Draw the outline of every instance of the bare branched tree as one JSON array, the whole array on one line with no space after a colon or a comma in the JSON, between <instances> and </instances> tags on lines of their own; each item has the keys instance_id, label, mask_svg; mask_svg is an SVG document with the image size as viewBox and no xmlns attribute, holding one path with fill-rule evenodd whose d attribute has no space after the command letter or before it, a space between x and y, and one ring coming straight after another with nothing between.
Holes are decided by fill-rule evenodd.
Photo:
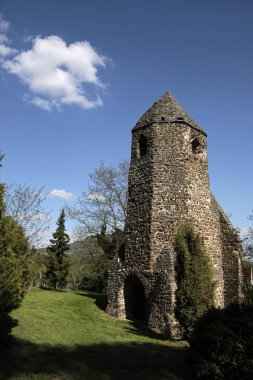
<instances>
[{"instance_id":1,"label":"bare branched tree","mask_svg":"<svg viewBox=\"0 0 253 380\"><path fill-rule=\"evenodd\" d=\"M51 219L50 213L46 211L43 207L43 203L47 196L44 192L44 187L37 188L26 185L16 184L6 186L5 199L6 204L7 208L7 214L13 217L15 221L24 228L26 235L30 239L31 244L35 245L39 242L41 238L43 233L49 228L49 223Z\"/></svg>"},{"instance_id":2,"label":"bare branched tree","mask_svg":"<svg viewBox=\"0 0 253 380\"><path fill-rule=\"evenodd\" d=\"M249 227L247 231L246 235L244 239L244 255L247 260L253 261L253 227ZM248 219L252 221L253 221L253 210Z\"/></svg>"},{"instance_id":3,"label":"bare branched tree","mask_svg":"<svg viewBox=\"0 0 253 380\"><path fill-rule=\"evenodd\" d=\"M4 157L3 153L2 155L0 151L0 167L2 167L1 161L2 161Z\"/></svg>"},{"instance_id":4,"label":"bare branched tree","mask_svg":"<svg viewBox=\"0 0 253 380\"><path fill-rule=\"evenodd\" d=\"M98 233L100 231L101 225L106 225L108 233L119 229L123 230L125 225L127 201L127 191L128 181L129 161L121 161L117 167L111 165L106 167L102 161L99 167L94 172L90 174L91 183L88 188L88 191L82 193L74 206L66 205L65 211L70 218L78 223L77 232L78 234L82 233L84 237L89 235Z\"/></svg>"}]
</instances>

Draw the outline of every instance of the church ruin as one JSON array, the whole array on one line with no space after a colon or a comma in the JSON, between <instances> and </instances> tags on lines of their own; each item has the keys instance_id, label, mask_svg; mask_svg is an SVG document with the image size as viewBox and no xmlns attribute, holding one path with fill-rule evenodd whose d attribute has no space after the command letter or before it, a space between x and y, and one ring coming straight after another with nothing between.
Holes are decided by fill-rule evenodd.
<instances>
[{"instance_id":1,"label":"church ruin","mask_svg":"<svg viewBox=\"0 0 253 380\"><path fill-rule=\"evenodd\" d=\"M213 266L216 285L215 305L223 307L234 301L239 301L242 296L242 279L241 246L239 238L223 211L210 191L207 156L207 134L187 113L167 91L139 120L132 131L131 162L129 176L126 230L126 246L124 259L118 257L110 268L108 287L108 301L107 312L120 319L142 319L150 326L169 330L173 337L173 329L176 325L173 310L176 290L174 267L175 255L173 245L175 235L182 224L189 221L194 225L196 231L202 236L205 247Z\"/></svg>"}]
</instances>

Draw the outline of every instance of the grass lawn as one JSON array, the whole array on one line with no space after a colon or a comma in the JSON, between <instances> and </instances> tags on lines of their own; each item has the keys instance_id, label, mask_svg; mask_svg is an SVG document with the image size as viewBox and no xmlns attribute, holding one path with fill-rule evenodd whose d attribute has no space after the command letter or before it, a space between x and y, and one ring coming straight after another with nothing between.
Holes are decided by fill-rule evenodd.
<instances>
[{"instance_id":1,"label":"grass lawn","mask_svg":"<svg viewBox=\"0 0 253 380\"><path fill-rule=\"evenodd\" d=\"M12 317L18 321L18 326L12 330L13 339L11 339L8 347L0 351L0 379L8 380L127 380L135 379L141 380L190 379L190 372L185 361L185 342L170 342L162 339L159 333L146 327L142 327L130 322L117 320L107 315L104 311L105 301L103 296L85 292L58 292L35 289L26 296L20 308L12 313Z\"/></svg>"}]
</instances>

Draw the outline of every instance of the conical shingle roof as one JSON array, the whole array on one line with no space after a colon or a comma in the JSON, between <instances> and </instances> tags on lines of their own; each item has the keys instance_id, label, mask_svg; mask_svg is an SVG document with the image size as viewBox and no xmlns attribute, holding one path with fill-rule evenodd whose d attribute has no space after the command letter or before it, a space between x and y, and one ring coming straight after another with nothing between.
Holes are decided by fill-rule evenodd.
<instances>
[{"instance_id":1,"label":"conical shingle roof","mask_svg":"<svg viewBox=\"0 0 253 380\"><path fill-rule=\"evenodd\" d=\"M184 122L188 124L194 128L206 134L206 132L189 116L181 106L173 97L170 92L165 92L165 94L148 109L141 117L135 125L134 129L141 127L148 124L155 123Z\"/></svg>"}]
</instances>

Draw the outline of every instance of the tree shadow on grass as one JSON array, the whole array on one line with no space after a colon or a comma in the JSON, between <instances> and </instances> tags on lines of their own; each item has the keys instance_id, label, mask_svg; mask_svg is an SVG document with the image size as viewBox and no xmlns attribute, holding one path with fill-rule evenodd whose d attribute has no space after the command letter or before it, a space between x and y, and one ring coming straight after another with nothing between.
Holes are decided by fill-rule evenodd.
<instances>
[{"instance_id":1,"label":"tree shadow on grass","mask_svg":"<svg viewBox=\"0 0 253 380\"><path fill-rule=\"evenodd\" d=\"M79 292L75 292L75 294L86 297L90 298L95 300L95 303L98 308L104 311L106 310L107 302L107 296L104 294L103 294L92 292L83 293Z\"/></svg>"},{"instance_id":2,"label":"tree shadow on grass","mask_svg":"<svg viewBox=\"0 0 253 380\"><path fill-rule=\"evenodd\" d=\"M46 292L49 291L47 292L52 292L65 293L69 291L65 289L55 289L44 286L42 287L39 288L39 289L44 291Z\"/></svg>"},{"instance_id":3,"label":"tree shadow on grass","mask_svg":"<svg viewBox=\"0 0 253 380\"><path fill-rule=\"evenodd\" d=\"M165 345L142 343L112 344L99 344L83 346L54 346L43 344L36 344L19 339L13 338L9 346L0 352L0 380L15 379L15 375L19 379L26 379L75 380L129 380L134 379L143 380L190 379L189 374L189 370L185 362L185 348L181 347L170 347Z\"/></svg>"},{"instance_id":4,"label":"tree shadow on grass","mask_svg":"<svg viewBox=\"0 0 253 380\"><path fill-rule=\"evenodd\" d=\"M145 336L151 338L151 339L166 340L168 339L162 332L155 330L146 325L145 324L143 321L139 320L132 320L134 321L129 321L130 325L129 327L129 324L126 328L127 331L135 335L141 336Z\"/></svg>"},{"instance_id":5,"label":"tree shadow on grass","mask_svg":"<svg viewBox=\"0 0 253 380\"><path fill-rule=\"evenodd\" d=\"M127 331L135 335L144 336L146 336L150 338L162 340L166 340L168 337L164 335L164 334L153 329L146 325L144 321L140 320L134 320L130 321L129 319L130 327L129 324L126 328ZM92 292L83 293L77 292L76 294L90 298L95 300L95 303L98 308L104 311L106 310L107 302L107 296L103 294Z\"/></svg>"},{"instance_id":6,"label":"tree shadow on grass","mask_svg":"<svg viewBox=\"0 0 253 380\"><path fill-rule=\"evenodd\" d=\"M9 341L9 339L11 332L14 327L18 326L18 320L12 318L10 315L6 314L2 314L1 316L0 314L0 348L7 345Z\"/></svg>"}]
</instances>

